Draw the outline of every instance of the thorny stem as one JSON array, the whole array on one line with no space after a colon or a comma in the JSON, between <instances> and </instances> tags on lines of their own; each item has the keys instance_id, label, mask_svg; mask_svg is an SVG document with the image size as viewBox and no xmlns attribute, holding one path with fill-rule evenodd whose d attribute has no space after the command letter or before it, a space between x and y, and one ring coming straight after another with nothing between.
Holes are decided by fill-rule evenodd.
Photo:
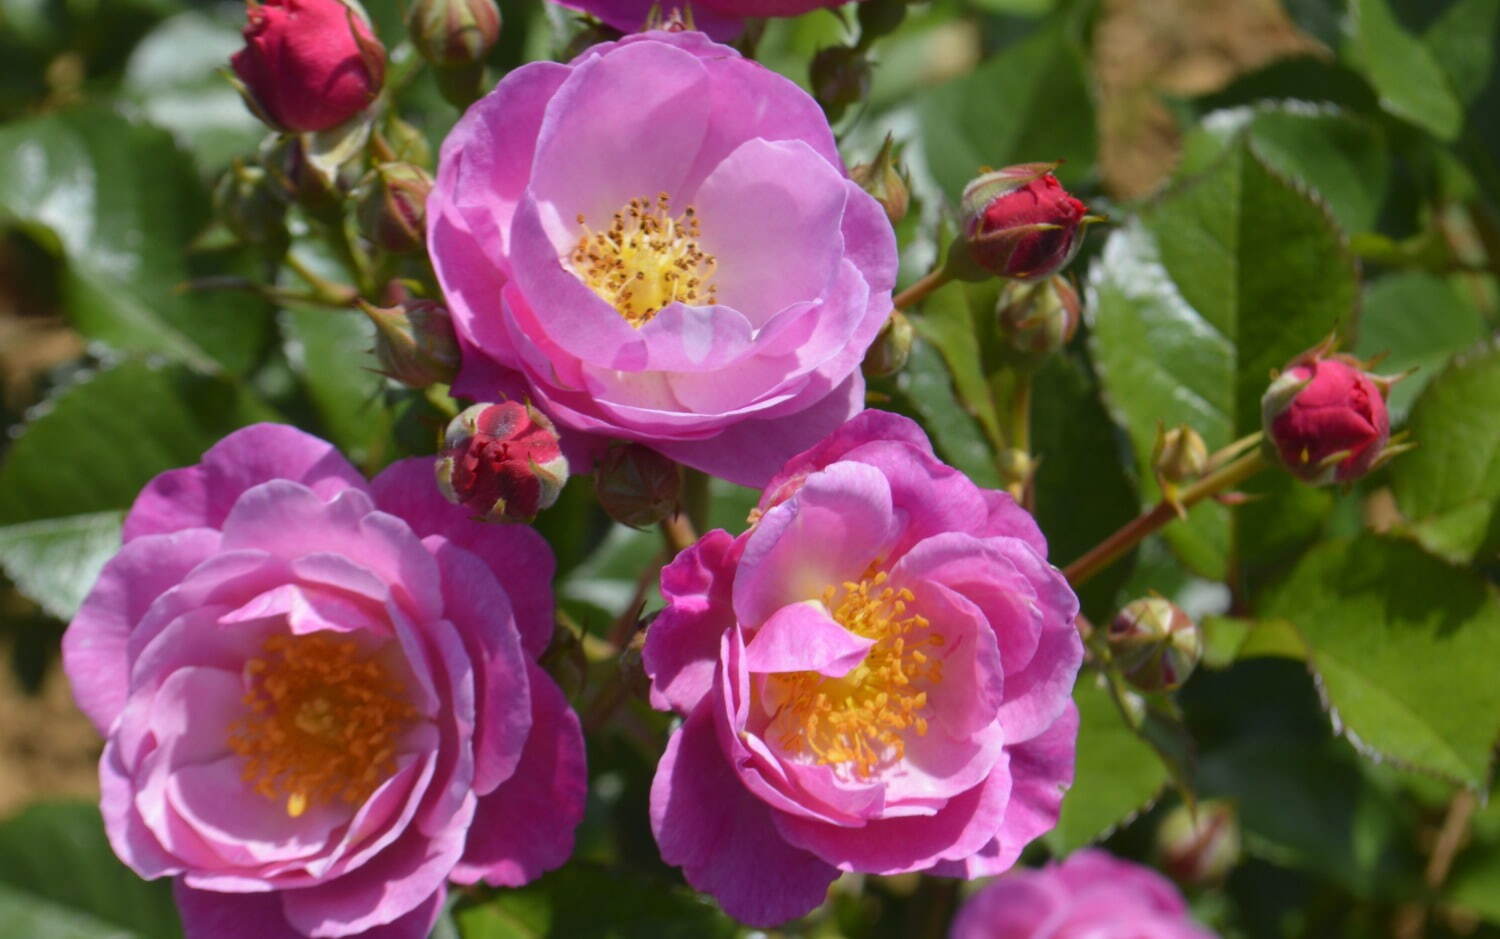
<instances>
[{"instance_id":1,"label":"thorny stem","mask_svg":"<svg viewBox=\"0 0 1500 939\"><path fill-rule=\"evenodd\" d=\"M1477 797L1471 789L1460 788L1450 800L1447 811L1424 873L1425 885L1434 893L1441 888L1446 879L1464 839L1477 806ZM1396 939L1422 939L1429 908L1425 903L1416 902L1402 907L1398 912L1391 932Z\"/></svg>"},{"instance_id":2,"label":"thorny stem","mask_svg":"<svg viewBox=\"0 0 1500 939\"><path fill-rule=\"evenodd\" d=\"M944 267L938 267L896 295L893 300L894 308L901 310L919 303L929 295L946 284L951 278Z\"/></svg>"},{"instance_id":3,"label":"thorny stem","mask_svg":"<svg viewBox=\"0 0 1500 939\"><path fill-rule=\"evenodd\" d=\"M1166 499L1125 525L1063 570L1064 575L1073 586L1078 586L1112 563L1146 537L1178 517L1179 506L1185 510L1203 499L1239 485L1269 465L1259 448L1208 474L1181 492L1175 502Z\"/></svg>"}]
</instances>

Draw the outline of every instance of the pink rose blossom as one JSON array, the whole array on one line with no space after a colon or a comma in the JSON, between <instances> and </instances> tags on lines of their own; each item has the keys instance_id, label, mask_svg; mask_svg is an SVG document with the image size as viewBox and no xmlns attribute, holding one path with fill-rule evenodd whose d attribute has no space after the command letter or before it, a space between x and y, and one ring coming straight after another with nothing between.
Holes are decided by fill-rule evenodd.
<instances>
[{"instance_id":1,"label":"pink rose blossom","mask_svg":"<svg viewBox=\"0 0 1500 939\"><path fill-rule=\"evenodd\" d=\"M936 459L921 428L899 415L866 410L812 449L792 459L767 486L754 527L737 538L716 530L679 555L661 574L666 606L649 631L643 655L654 705L685 717L659 765L651 793L651 818L662 855L736 918L755 925L778 924L815 908L840 870L888 874L917 871L968 878L1009 869L1026 844L1055 825L1063 792L1072 780L1077 717L1070 694L1082 656L1075 595L1046 558L1046 545L1033 520L1004 493L984 490Z\"/></svg>"},{"instance_id":2,"label":"pink rose blossom","mask_svg":"<svg viewBox=\"0 0 1500 939\"><path fill-rule=\"evenodd\" d=\"M555 683L533 662L550 638L552 553L533 529L475 524L435 491L430 460L399 461L368 484L331 446L290 427L258 424L224 438L195 466L162 473L144 489L125 521L123 548L107 565L64 637L64 663L80 706L107 738L100 768L103 814L111 845L144 878L172 877L187 934L195 939L277 939L300 936L427 937L450 881L519 886L567 859L587 786L580 726Z\"/></svg>"},{"instance_id":3,"label":"pink rose blossom","mask_svg":"<svg viewBox=\"0 0 1500 939\"><path fill-rule=\"evenodd\" d=\"M429 202L429 249L464 349L455 393L478 400L528 399L573 435L569 456L583 469L578 437L635 439L680 462L736 482L760 485L793 453L812 444L864 406L860 361L890 311L896 263L894 234L881 206L847 177L822 110L798 86L699 33L658 31L592 47L569 64L533 63L515 70L465 115L444 144L438 180Z\"/></svg>"},{"instance_id":4,"label":"pink rose blossom","mask_svg":"<svg viewBox=\"0 0 1500 939\"><path fill-rule=\"evenodd\" d=\"M1063 862L1003 877L974 895L956 916L949 939L1213 939L1214 934L1192 923L1182 897L1168 880L1146 867L1116 858L1099 849L1079 851Z\"/></svg>"}]
</instances>

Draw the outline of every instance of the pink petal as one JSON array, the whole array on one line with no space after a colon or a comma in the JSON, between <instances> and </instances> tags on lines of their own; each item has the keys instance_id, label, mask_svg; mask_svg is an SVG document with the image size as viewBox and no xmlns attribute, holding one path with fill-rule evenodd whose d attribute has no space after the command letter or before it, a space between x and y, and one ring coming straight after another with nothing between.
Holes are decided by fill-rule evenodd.
<instances>
[{"instance_id":1,"label":"pink petal","mask_svg":"<svg viewBox=\"0 0 1500 939\"><path fill-rule=\"evenodd\" d=\"M305 939L306 934L292 927L283 913L280 895L273 893L220 893L192 888L179 879L173 885L173 895L183 922L186 939ZM446 888L438 888L429 898L395 921L356 933L342 933L338 935L357 935L358 939L426 939L437 920L446 899Z\"/></svg>"},{"instance_id":2,"label":"pink petal","mask_svg":"<svg viewBox=\"0 0 1500 939\"><path fill-rule=\"evenodd\" d=\"M721 529L707 533L662 569L660 590L667 603L647 632L643 654L643 666L651 681L651 704L659 710L673 709L684 715L692 711L712 686L722 635L735 624L729 598L740 543Z\"/></svg>"},{"instance_id":3,"label":"pink petal","mask_svg":"<svg viewBox=\"0 0 1500 939\"><path fill-rule=\"evenodd\" d=\"M745 668L752 673L815 671L830 677L842 677L862 662L875 640L854 634L831 618L826 608L818 601L806 601L788 605L777 611L761 626L745 649Z\"/></svg>"}]
</instances>

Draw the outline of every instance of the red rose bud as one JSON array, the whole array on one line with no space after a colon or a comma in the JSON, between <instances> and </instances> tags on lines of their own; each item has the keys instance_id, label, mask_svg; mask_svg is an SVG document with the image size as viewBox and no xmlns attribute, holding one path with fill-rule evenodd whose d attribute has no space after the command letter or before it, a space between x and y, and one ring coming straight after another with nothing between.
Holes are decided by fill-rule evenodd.
<instances>
[{"instance_id":1,"label":"red rose bud","mask_svg":"<svg viewBox=\"0 0 1500 939\"><path fill-rule=\"evenodd\" d=\"M1081 302L1075 288L1062 276L1054 276L1038 281L1010 281L1002 289L996 307L996 323L1001 339L1000 351L1010 364L1025 367L1036 367L1066 346L1075 334L1081 319Z\"/></svg>"},{"instance_id":2,"label":"red rose bud","mask_svg":"<svg viewBox=\"0 0 1500 939\"><path fill-rule=\"evenodd\" d=\"M683 481L680 464L638 443L629 443L611 448L600 461L596 473L596 493L602 507L611 518L631 527L642 528L656 523L676 511L679 506Z\"/></svg>"},{"instance_id":3,"label":"red rose bud","mask_svg":"<svg viewBox=\"0 0 1500 939\"><path fill-rule=\"evenodd\" d=\"M894 139L888 134L880 150L872 163L858 165L850 170L850 177L884 207L892 224L899 223L905 216L909 208L909 188L898 169L894 151ZM862 9L872 4L864 3Z\"/></svg>"},{"instance_id":4,"label":"red rose bud","mask_svg":"<svg viewBox=\"0 0 1500 939\"><path fill-rule=\"evenodd\" d=\"M470 509L478 520L492 522L529 522L539 512L555 503L568 475L568 464L559 447L555 429L550 420L532 408L515 401L475 405L462 412L449 423L436 467L438 487L449 501Z\"/></svg>"},{"instance_id":5,"label":"red rose bud","mask_svg":"<svg viewBox=\"0 0 1500 939\"><path fill-rule=\"evenodd\" d=\"M1177 882L1188 887L1201 887L1221 883L1241 857L1241 837L1237 814L1232 804L1222 801L1198 802L1195 811L1184 805L1178 806L1164 818L1156 833L1158 859L1162 869Z\"/></svg>"},{"instance_id":6,"label":"red rose bud","mask_svg":"<svg viewBox=\"0 0 1500 939\"><path fill-rule=\"evenodd\" d=\"M455 66L470 65L480 61L498 40L501 24L500 10L494 0L415 0L408 9L405 22L413 44L425 59L436 66Z\"/></svg>"},{"instance_id":7,"label":"red rose bud","mask_svg":"<svg viewBox=\"0 0 1500 939\"><path fill-rule=\"evenodd\" d=\"M835 46L820 50L813 58L810 68L810 82L815 98L822 107L830 121L836 121L850 105L861 101L868 92L871 79L871 66L861 50L850 47Z\"/></svg>"},{"instance_id":8,"label":"red rose bud","mask_svg":"<svg viewBox=\"0 0 1500 939\"><path fill-rule=\"evenodd\" d=\"M1106 637L1114 662L1131 684L1139 690L1152 693L1171 691L1181 686L1193 671L1202 656L1202 639L1197 626L1180 608L1159 596L1136 599L1122 608L1111 623Z\"/></svg>"},{"instance_id":9,"label":"red rose bud","mask_svg":"<svg viewBox=\"0 0 1500 939\"><path fill-rule=\"evenodd\" d=\"M450 383L457 372L460 362L460 351L450 314L442 305L432 301L414 301L388 308L380 308L361 301L360 307L377 327L375 353L384 374L410 387L421 388L438 383Z\"/></svg>"},{"instance_id":10,"label":"red rose bud","mask_svg":"<svg viewBox=\"0 0 1500 939\"><path fill-rule=\"evenodd\" d=\"M249 0L244 32L246 46L230 59L248 103L265 122L289 132L315 132L341 125L365 109L379 94L385 75L385 51L360 13L339 0Z\"/></svg>"},{"instance_id":11,"label":"red rose bud","mask_svg":"<svg viewBox=\"0 0 1500 939\"><path fill-rule=\"evenodd\" d=\"M1059 270L1070 261L1080 247L1088 208L1062 188L1051 171L1057 164L1035 163L1014 166L984 174L965 187L961 202L963 233L972 262L992 275L1024 280L1041 279Z\"/></svg>"},{"instance_id":12,"label":"red rose bud","mask_svg":"<svg viewBox=\"0 0 1500 939\"><path fill-rule=\"evenodd\" d=\"M1351 481L1365 474L1381 461L1389 436L1389 417L1384 397L1392 380L1366 373L1354 358L1340 355L1324 358L1327 347L1319 347L1293 361L1270 385L1261 401L1262 422L1269 448L1295 477L1314 485Z\"/></svg>"},{"instance_id":13,"label":"red rose bud","mask_svg":"<svg viewBox=\"0 0 1500 939\"><path fill-rule=\"evenodd\" d=\"M893 310L868 350L862 363L862 371L867 378L884 378L895 374L905 367L909 357L914 335L914 329L909 319L897 310Z\"/></svg>"},{"instance_id":14,"label":"red rose bud","mask_svg":"<svg viewBox=\"0 0 1500 939\"><path fill-rule=\"evenodd\" d=\"M378 165L362 184L364 189L359 208L360 223L367 236L379 247L391 253L408 253L420 250L425 242L426 217L425 210L427 197L433 187L433 179L426 171L410 163L391 162Z\"/></svg>"}]
</instances>

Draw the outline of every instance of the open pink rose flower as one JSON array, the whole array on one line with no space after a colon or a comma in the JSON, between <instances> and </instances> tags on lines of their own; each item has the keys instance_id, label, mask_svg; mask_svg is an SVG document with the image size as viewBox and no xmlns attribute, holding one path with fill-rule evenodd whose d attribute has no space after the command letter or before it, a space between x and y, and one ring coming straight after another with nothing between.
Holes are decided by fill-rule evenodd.
<instances>
[{"instance_id":1,"label":"open pink rose flower","mask_svg":"<svg viewBox=\"0 0 1500 939\"><path fill-rule=\"evenodd\" d=\"M755 525L739 538L711 531L662 571L666 606L649 631L643 655L654 704L684 716L659 765L651 793L651 821L664 858L738 919L754 925L778 924L815 908L840 870L890 874L915 871L968 878L1009 869L1027 843L1054 826L1073 771L1077 716L1070 694L1082 656L1075 594L1046 559L1046 545L1031 517L1002 492L984 490L937 459L920 427L898 415L866 410L817 446L791 460L766 488Z\"/></svg>"},{"instance_id":2,"label":"open pink rose flower","mask_svg":"<svg viewBox=\"0 0 1500 939\"><path fill-rule=\"evenodd\" d=\"M114 851L143 878L173 877L186 932L195 939L278 939L301 936L426 937L444 900L446 882L521 885L567 859L587 785L580 728L559 689L534 661L551 636L553 554L539 535L524 526L482 526L437 494L430 460L401 460L368 484L330 445L287 426L255 425L224 438L197 465L160 474L141 492L124 524L124 546L105 567L64 638L64 663L80 707L107 738L100 769L103 817Z\"/></svg>"},{"instance_id":3,"label":"open pink rose flower","mask_svg":"<svg viewBox=\"0 0 1500 939\"><path fill-rule=\"evenodd\" d=\"M820 107L796 85L697 32L656 31L592 47L569 64L531 63L515 70L465 115L444 143L438 179L428 204L430 254L453 315L464 355L454 392L482 401L525 397L567 431L637 440L680 462L739 483L760 485L791 455L815 442L864 406L859 362L890 311L896 263L894 234L879 203L848 179ZM569 458L581 469L575 433Z\"/></svg>"},{"instance_id":4,"label":"open pink rose flower","mask_svg":"<svg viewBox=\"0 0 1500 939\"><path fill-rule=\"evenodd\" d=\"M1005 876L975 894L960 911L953 924L949 939L1213 939L1214 934L1191 922L1185 902L1172 883L1151 869L1113 857L1105 851L1093 849L1077 852L1061 863Z\"/></svg>"}]
</instances>

